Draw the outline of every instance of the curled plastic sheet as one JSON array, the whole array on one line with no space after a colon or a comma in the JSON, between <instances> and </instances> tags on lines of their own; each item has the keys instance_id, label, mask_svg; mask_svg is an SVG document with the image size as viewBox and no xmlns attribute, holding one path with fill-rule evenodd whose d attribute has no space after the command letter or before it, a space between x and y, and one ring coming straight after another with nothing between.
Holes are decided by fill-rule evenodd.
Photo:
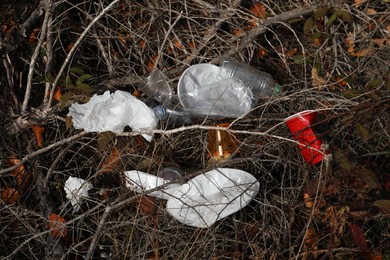
<instances>
[{"instance_id":1,"label":"curled plastic sheet","mask_svg":"<svg viewBox=\"0 0 390 260\"><path fill-rule=\"evenodd\" d=\"M117 133L122 132L126 126L130 126L133 131L148 131L156 128L158 122L155 118L151 109L147 105L130 94L130 93L119 90L111 94L108 90L102 95L95 95L91 97L90 101L84 104L75 103L70 106L68 116L72 116L73 124L76 129L83 129L90 132L102 132L109 131ZM147 140L151 140L151 135L143 135Z\"/></svg>"},{"instance_id":2,"label":"curled plastic sheet","mask_svg":"<svg viewBox=\"0 0 390 260\"><path fill-rule=\"evenodd\" d=\"M197 176L181 186L168 200L166 208L170 215L179 221L187 225L195 227L206 228L212 226L215 222L236 212L244 207L255 197L259 190L259 184L255 177L247 172L241 170L229 168L218 168L204 174Z\"/></svg>"},{"instance_id":3,"label":"curled plastic sheet","mask_svg":"<svg viewBox=\"0 0 390 260\"><path fill-rule=\"evenodd\" d=\"M127 178L126 182L126 186L132 190L138 193L143 193L161 186L169 182L170 181L141 171L131 170L133 171L124 171ZM181 184L172 183L165 187L161 189L148 193L148 195L164 199L169 199L173 193L180 188Z\"/></svg>"},{"instance_id":4,"label":"curled plastic sheet","mask_svg":"<svg viewBox=\"0 0 390 260\"><path fill-rule=\"evenodd\" d=\"M65 183L64 190L66 194L66 198L69 199L73 207L73 213L77 213L80 209L81 202L83 198L87 198L89 197L88 192L93 186L92 184L82 179L75 177L69 177Z\"/></svg>"},{"instance_id":5,"label":"curled plastic sheet","mask_svg":"<svg viewBox=\"0 0 390 260\"><path fill-rule=\"evenodd\" d=\"M180 102L185 109L192 112L195 115L205 115L219 117L228 117L235 118L249 113L252 107L253 96L251 90L238 79L229 76L223 73L219 67L211 64L197 64L189 67L182 75L178 84L178 94Z\"/></svg>"}]
</instances>

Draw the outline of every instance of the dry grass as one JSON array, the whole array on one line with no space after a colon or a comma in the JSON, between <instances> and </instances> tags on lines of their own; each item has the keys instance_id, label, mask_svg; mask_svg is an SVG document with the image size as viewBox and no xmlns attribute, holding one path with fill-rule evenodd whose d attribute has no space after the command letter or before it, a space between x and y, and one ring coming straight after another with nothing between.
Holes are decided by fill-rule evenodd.
<instances>
[{"instance_id":1,"label":"dry grass","mask_svg":"<svg viewBox=\"0 0 390 260\"><path fill-rule=\"evenodd\" d=\"M0 255L6 259L54 258L72 259L87 258L102 259L300 259L372 256L375 252L388 257L389 220L371 203L380 199L387 199L385 181L389 168L390 131L389 104L389 42L390 10L385 0L368 1L359 6L348 1L336 1L330 4L326 15L315 19L315 27L305 34L305 23L320 6L301 0L279 1L264 1L266 17L257 18L248 11L255 1L202 1L118 1L109 9L104 10L113 1L56 1L43 7L44 12L53 7L53 16L48 15L48 36L42 33L43 15L33 26L41 30L42 47L38 48L39 42L23 42L13 51L2 51L1 104L0 149L0 189L13 186L23 194L14 205L0 199ZM190 65L203 62L217 63L224 54L272 74L283 87L283 92L277 97L259 99L259 104L250 115L234 121L230 128L239 143L239 151L226 161L210 165L207 148L208 130L219 122L209 119L187 128L157 130L153 143L147 143L130 132L118 136L79 132L66 126L67 107L70 103L85 100L94 93L118 89L133 92L149 74L153 63L166 74L172 87L176 87L180 75ZM248 206L207 229L196 229L181 224L167 214L164 200L149 201L127 189L124 184L123 170L138 169L155 175L163 166L178 166L196 175L215 166L237 168L250 172L260 183L260 192ZM314 128L319 137L329 145L333 158L311 167L304 162L283 121L286 117L307 109L316 110L319 115ZM51 81L59 80L63 95L69 91L63 81L71 67L77 67L94 76L88 82L94 92L79 92L61 107L59 102L43 97L52 90ZM72 214L72 208L63 191L64 182L70 175L88 180L95 185L80 212ZM5 160L13 155L22 159L28 176L33 176L26 189L21 189ZM48 229L48 216L54 212L65 218L68 231L66 238L53 238ZM101 174L101 168L114 146L119 150L119 164L111 171ZM362 251L348 228L354 223L362 228L368 243L368 249ZM32 123L46 127L44 148L37 148L31 127ZM315 206L308 207L303 194L314 187L310 197ZM332 15L342 9L345 13L329 25ZM361 175L361 168L372 170L374 176ZM11 33L3 28L1 40ZM372 39L385 39L384 43L374 43ZM317 69L318 77L312 75L313 68ZM15 128L14 122L26 123ZM370 50L364 55L359 55L359 51ZM65 73L58 74L62 67Z\"/></svg>"}]
</instances>

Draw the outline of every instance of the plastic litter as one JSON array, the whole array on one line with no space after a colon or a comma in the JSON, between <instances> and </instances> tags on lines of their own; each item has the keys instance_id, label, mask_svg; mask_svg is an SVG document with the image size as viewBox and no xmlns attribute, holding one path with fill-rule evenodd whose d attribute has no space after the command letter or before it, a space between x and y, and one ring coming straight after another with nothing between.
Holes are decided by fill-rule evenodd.
<instances>
[{"instance_id":1,"label":"plastic litter","mask_svg":"<svg viewBox=\"0 0 390 260\"><path fill-rule=\"evenodd\" d=\"M64 190L66 194L66 198L69 199L73 207L73 213L77 213L80 209L81 202L83 198L89 198L88 191L93 188L92 184L80 178L74 177L69 177L65 183Z\"/></svg>"},{"instance_id":2,"label":"plastic litter","mask_svg":"<svg viewBox=\"0 0 390 260\"><path fill-rule=\"evenodd\" d=\"M177 126L188 125L193 123L193 120L191 119L191 115L190 113L179 106L172 108L165 107L161 105L160 105L153 108L154 115L156 119L167 122L169 125L173 126Z\"/></svg>"},{"instance_id":3,"label":"plastic litter","mask_svg":"<svg viewBox=\"0 0 390 260\"><path fill-rule=\"evenodd\" d=\"M152 98L161 104L166 103L170 103L172 98L173 92L168 83L166 77L159 69L155 68L151 73L149 77L145 79L139 90L146 94L149 98Z\"/></svg>"},{"instance_id":4,"label":"plastic litter","mask_svg":"<svg viewBox=\"0 0 390 260\"><path fill-rule=\"evenodd\" d=\"M254 176L244 171L236 169L226 168L218 168L204 174L197 176L181 186L168 200L166 208L169 214L179 221L187 225L195 227L207 228L211 226L217 221L238 211L244 207L255 197L259 190L259 184Z\"/></svg>"},{"instance_id":5,"label":"plastic litter","mask_svg":"<svg viewBox=\"0 0 390 260\"><path fill-rule=\"evenodd\" d=\"M90 132L102 132L109 131L117 133L122 132L126 126L130 126L133 131L150 131L156 128L158 121L155 117L153 111L147 105L130 94L130 93L119 90L111 94L108 90L102 95L93 95L88 103L82 104L75 103L70 106L68 116L72 116L73 124L76 129L83 129ZM149 142L152 138L152 136L148 134L142 134Z\"/></svg>"},{"instance_id":6,"label":"plastic litter","mask_svg":"<svg viewBox=\"0 0 390 260\"><path fill-rule=\"evenodd\" d=\"M238 151L238 145L237 141L234 136L234 135L225 130L219 130L209 129L209 137L208 148L209 154L211 161L221 162L229 158L233 154ZM223 127L229 127L230 123L223 123L216 126Z\"/></svg>"},{"instance_id":7,"label":"plastic litter","mask_svg":"<svg viewBox=\"0 0 390 260\"><path fill-rule=\"evenodd\" d=\"M174 167L164 167L164 168L160 170L157 174L157 176L170 181L179 179L186 176L186 173L182 170L180 168Z\"/></svg>"},{"instance_id":8,"label":"plastic litter","mask_svg":"<svg viewBox=\"0 0 390 260\"><path fill-rule=\"evenodd\" d=\"M131 171L124 171L127 178L126 182L126 186L130 189L138 193L143 193L149 191L165 184L169 182L169 180L159 177L140 171L133 170ZM168 185L160 190L157 190L147 194L150 196L165 199L169 199L174 192L182 185L180 184L173 183Z\"/></svg>"},{"instance_id":9,"label":"plastic litter","mask_svg":"<svg viewBox=\"0 0 390 260\"><path fill-rule=\"evenodd\" d=\"M236 212L244 207L255 197L259 190L259 184L255 177L247 172L241 170L229 168L217 168L217 169L207 172L196 177L183 184L174 183L168 184L166 179L142 172L138 171L126 171L125 174L127 178L126 186L135 191L141 193L154 189L162 185L167 184L167 186L155 191L148 193L148 195L168 200L166 207L169 214L182 223L191 226L205 228L212 226L215 222Z\"/></svg>"},{"instance_id":10,"label":"plastic litter","mask_svg":"<svg viewBox=\"0 0 390 260\"><path fill-rule=\"evenodd\" d=\"M299 142L298 146L304 159L309 165L313 165L322 161L324 155L320 152L322 147L322 143L315 134L311 127L312 124L317 115L316 111L308 110L307 111L303 111L289 117L285 119L285 122L289 128L292 135L295 140Z\"/></svg>"}]
</instances>

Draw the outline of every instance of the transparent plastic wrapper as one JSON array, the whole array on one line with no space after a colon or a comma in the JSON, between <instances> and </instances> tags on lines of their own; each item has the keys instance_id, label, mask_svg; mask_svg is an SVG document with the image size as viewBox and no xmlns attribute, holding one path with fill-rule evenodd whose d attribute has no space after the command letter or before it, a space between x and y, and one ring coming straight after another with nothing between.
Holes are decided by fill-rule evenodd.
<instances>
[{"instance_id":1,"label":"transparent plastic wrapper","mask_svg":"<svg viewBox=\"0 0 390 260\"><path fill-rule=\"evenodd\" d=\"M90 132L102 132L109 131L117 133L122 132L126 126L130 126L133 131L150 131L156 128L158 121L155 117L153 111L147 105L130 94L130 93L119 90L111 94L108 90L102 95L93 95L88 103L82 104L75 103L70 106L68 116L72 116L73 125L77 129L83 129ZM143 135L149 142L153 136L146 134Z\"/></svg>"},{"instance_id":2,"label":"transparent plastic wrapper","mask_svg":"<svg viewBox=\"0 0 390 260\"><path fill-rule=\"evenodd\" d=\"M146 94L149 98L152 98L161 104L164 103L170 103L172 98L173 92L168 83L166 77L159 69L155 68L151 73L149 77L145 79L143 83L139 88L139 90Z\"/></svg>"},{"instance_id":3,"label":"transparent plastic wrapper","mask_svg":"<svg viewBox=\"0 0 390 260\"><path fill-rule=\"evenodd\" d=\"M228 78L221 74L221 69L217 66L210 64L198 64L189 67L182 75L178 84L178 94L180 102L185 110L196 116L197 115L216 117L227 117L236 118L249 113L252 107L253 96L251 90L242 83L242 82L231 77Z\"/></svg>"},{"instance_id":4,"label":"transparent plastic wrapper","mask_svg":"<svg viewBox=\"0 0 390 260\"><path fill-rule=\"evenodd\" d=\"M69 177L65 183L64 188L64 190L66 194L66 198L69 199L73 207L73 213L77 213L80 209L81 202L83 198L89 198L88 191L93 188L93 185L83 179L75 177Z\"/></svg>"},{"instance_id":5,"label":"transparent plastic wrapper","mask_svg":"<svg viewBox=\"0 0 390 260\"><path fill-rule=\"evenodd\" d=\"M191 118L191 114L189 112L182 108L178 106L171 108L159 105L153 108L154 115L157 119L165 122L169 125L174 126L179 126L192 124L193 122Z\"/></svg>"},{"instance_id":6,"label":"transparent plastic wrapper","mask_svg":"<svg viewBox=\"0 0 390 260\"><path fill-rule=\"evenodd\" d=\"M169 214L179 221L187 225L195 227L207 228L211 226L217 221L230 215L238 211L244 207L255 197L259 190L259 184L255 177L244 171L236 169L226 168L218 168L204 174L197 176L181 186L168 200L166 208Z\"/></svg>"},{"instance_id":7,"label":"transparent plastic wrapper","mask_svg":"<svg viewBox=\"0 0 390 260\"><path fill-rule=\"evenodd\" d=\"M138 193L143 193L156 188L170 182L169 180L159 177L141 171L134 170L130 171L125 171L125 175L127 178L126 182L126 186L132 190ZM177 191L180 188L181 184L173 183L165 187L160 190L157 190L147 194L151 196L164 199L169 199L173 193Z\"/></svg>"}]
</instances>

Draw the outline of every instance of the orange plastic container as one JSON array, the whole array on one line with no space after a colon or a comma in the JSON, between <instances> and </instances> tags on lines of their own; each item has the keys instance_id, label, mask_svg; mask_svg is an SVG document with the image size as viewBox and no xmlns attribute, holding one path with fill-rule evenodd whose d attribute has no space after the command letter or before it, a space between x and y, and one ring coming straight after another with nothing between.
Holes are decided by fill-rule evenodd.
<instances>
[{"instance_id":1,"label":"orange plastic container","mask_svg":"<svg viewBox=\"0 0 390 260\"><path fill-rule=\"evenodd\" d=\"M210 159L219 162L228 159L231 155L237 151L237 142L235 138L232 134L225 130L219 130L209 129L209 140L208 147L209 155ZM219 127L228 127L231 123L224 123L216 125Z\"/></svg>"}]
</instances>

